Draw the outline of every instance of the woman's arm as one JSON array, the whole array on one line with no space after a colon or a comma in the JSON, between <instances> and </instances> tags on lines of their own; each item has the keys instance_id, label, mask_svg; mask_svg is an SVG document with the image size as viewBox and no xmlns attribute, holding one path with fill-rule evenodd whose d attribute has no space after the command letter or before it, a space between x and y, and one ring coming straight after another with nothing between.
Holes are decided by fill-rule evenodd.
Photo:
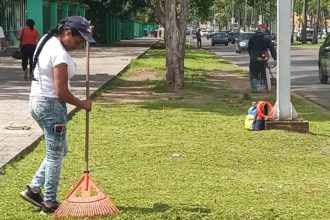
<instances>
[{"instance_id":1,"label":"woman's arm","mask_svg":"<svg viewBox=\"0 0 330 220\"><path fill-rule=\"evenodd\" d=\"M89 100L80 100L71 93L68 87L68 75L67 68L68 68L67 64L63 63L62 63L58 65L56 65L53 69L54 79L55 83L55 87L56 93L59 98L65 102L76 106L85 110L90 111L92 106L92 102Z\"/></svg>"},{"instance_id":2,"label":"woman's arm","mask_svg":"<svg viewBox=\"0 0 330 220\"><path fill-rule=\"evenodd\" d=\"M39 41L41 37L39 32L37 30L37 34L36 43L38 43L38 41Z\"/></svg>"},{"instance_id":3,"label":"woman's arm","mask_svg":"<svg viewBox=\"0 0 330 220\"><path fill-rule=\"evenodd\" d=\"M19 41L23 40L20 38L22 38L22 34L23 28L21 29L20 30L17 34L17 36L16 36Z\"/></svg>"}]
</instances>

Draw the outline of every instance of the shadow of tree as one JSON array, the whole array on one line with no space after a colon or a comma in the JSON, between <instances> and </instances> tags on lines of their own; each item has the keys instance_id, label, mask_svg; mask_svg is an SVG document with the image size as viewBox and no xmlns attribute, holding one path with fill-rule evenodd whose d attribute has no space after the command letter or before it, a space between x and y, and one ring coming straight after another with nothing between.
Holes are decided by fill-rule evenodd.
<instances>
[{"instance_id":1,"label":"shadow of tree","mask_svg":"<svg viewBox=\"0 0 330 220\"><path fill-rule=\"evenodd\" d=\"M165 212L171 209L178 209L182 211L190 212L203 213L211 213L211 209L210 209L206 207L201 207L197 205L180 205L180 207L172 207L167 204L158 202L153 204L153 207L149 208L145 207L131 207L119 206L118 209L122 212L137 212L142 214L151 213L158 213Z\"/></svg>"}]
</instances>

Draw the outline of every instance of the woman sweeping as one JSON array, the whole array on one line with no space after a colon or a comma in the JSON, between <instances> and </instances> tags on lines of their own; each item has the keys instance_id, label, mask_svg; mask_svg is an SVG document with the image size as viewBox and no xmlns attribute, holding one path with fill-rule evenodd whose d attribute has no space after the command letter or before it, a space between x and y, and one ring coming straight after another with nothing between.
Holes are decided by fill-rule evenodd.
<instances>
[{"instance_id":1,"label":"woman sweeping","mask_svg":"<svg viewBox=\"0 0 330 220\"><path fill-rule=\"evenodd\" d=\"M71 93L70 88L70 80L76 70L76 66L68 51L78 49L86 41L93 43L95 40L93 39L89 23L86 19L80 16L71 16L59 23L56 28L49 31L38 43L33 62L35 80L32 80L29 106L32 116L37 122L43 131L46 144L46 156L39 168L36 172L31 182L20 195L22 198L36 206L41 207L41 212L46 214L54 212L59 206L57 199L57 192L61 168L63 159L67 152L66 126L67 122L67 112L66 103L74 105L85 110L90 111L93 103L89 100L80 100ZM44 195L40 192L44 188Z\"/></svg>"}]
</instances>

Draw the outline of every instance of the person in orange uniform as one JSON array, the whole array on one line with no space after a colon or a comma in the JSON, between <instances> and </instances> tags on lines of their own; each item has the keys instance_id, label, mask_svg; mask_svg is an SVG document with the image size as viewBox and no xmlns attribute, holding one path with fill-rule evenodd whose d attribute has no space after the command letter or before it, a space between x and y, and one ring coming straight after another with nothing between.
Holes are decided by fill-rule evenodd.
<instances>
[{"instance_id":1,"label":"person in orange uniform","mask_svg":"<svg viewBox=\"0 0 330 220\"><path fill-rule=\"evenodd\" d=\"M19 32L17 36L17 38L20 42L22 55L22 68L24 72L24 78L26 81L28 77L28 73L29 73L29 77L32 81L33 77L32 67L33 59L33 55L35 51L37 43L40 39L40 35L38 31L34 27L35 23L32 19L28 19L26 22L26 26L22 28ZM27 67L29 62L29 71Z\"/></svg>"}]
</instances>

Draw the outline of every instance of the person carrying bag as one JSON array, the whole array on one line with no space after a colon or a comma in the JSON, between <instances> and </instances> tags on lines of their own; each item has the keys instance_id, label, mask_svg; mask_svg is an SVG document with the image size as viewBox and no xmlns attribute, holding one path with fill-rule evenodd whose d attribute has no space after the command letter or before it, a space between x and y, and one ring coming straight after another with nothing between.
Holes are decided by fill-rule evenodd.
<instances>
[{"instance_id":1,"label":"person carrying bag","mask_svg":"<svg viewBox=\"0 0 330 220\"><path fill-rule=\"evenodd\" d=\"M22 68L24 72L24 79L27 80L28 74L29 73L29 76L32 81L33 77L32 67L33 59L33 55L35 51L37 43L40 39L40 35L38 31L34 28L35 23L32 19L28 19L26 22L26 26L21 29L18 34L17 38L20 42L21 54L22 64ZM29 72L27 66L29 62ZM19 55L16 56L19 57Z\"/></svg>"}]
</instances>

